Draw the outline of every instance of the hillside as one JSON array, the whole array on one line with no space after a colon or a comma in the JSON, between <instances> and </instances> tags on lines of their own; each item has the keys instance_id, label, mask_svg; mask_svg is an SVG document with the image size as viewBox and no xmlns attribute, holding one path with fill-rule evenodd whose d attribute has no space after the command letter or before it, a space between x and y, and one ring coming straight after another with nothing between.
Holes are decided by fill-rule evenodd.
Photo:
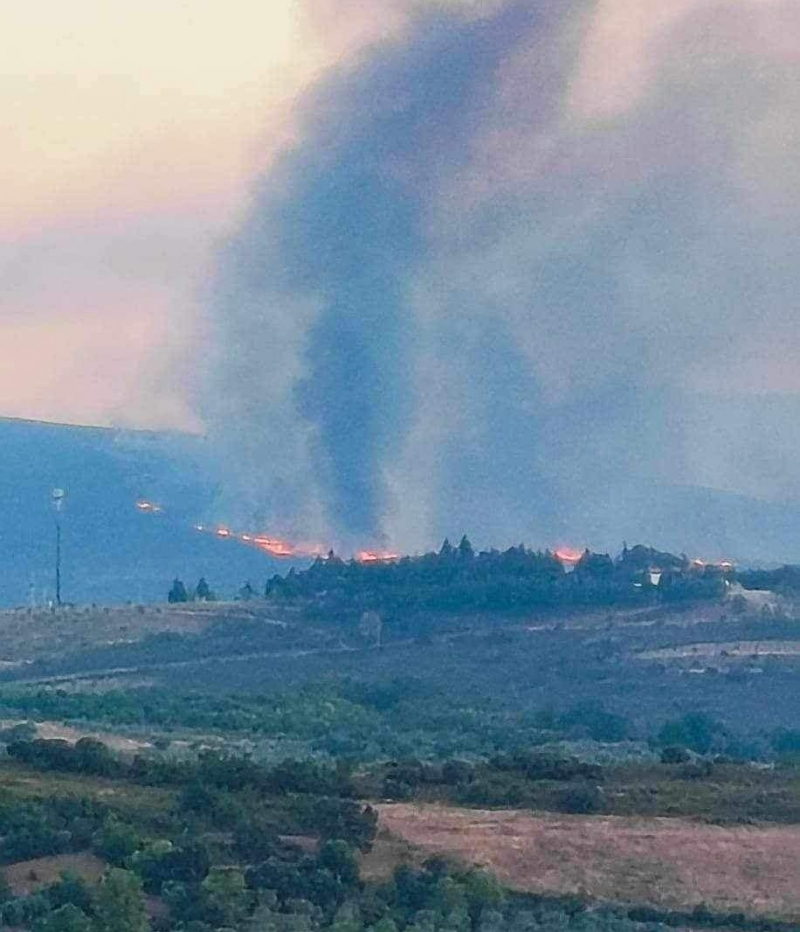
<instances>
[{"instance_id":1,"label":"hillside","mask_svg":"<svg viewBox=\"0 0 800 932\"><path fill-rule=\"evenodd\" d=\"M330 613L317 600L261 599L234 602L0 612L3 669L0 687L0 859L13 895L0 908L3 923L39 932L38 917L57 917L67 896L82 917L102 910L104 877L130 884L156 932L271 929L281 932L647 932L709 928L793 932L797 924L800 714L798 668L796 604L787 593L780 614L751 613L718 596L672 603L653 594L646 604L577 605L509 611L386 610L379 644L362 622L360 598ZM57 880L64 867L84 878Z\"/></svg>"},{"instance_id":2,"label":"hillside","mask_svg":"<svg viewBox=\"0 0 800 932\"><path fill-rule=\"evenodd\" d=\"M0 606L43 604L54 596L54 522L50 500L51 489L58 487L68 490L63 516L63 598L81 604L161 601L176 573L191 581L203 574L221 589L233 592L247 580L261 581L278 567L278 563L255 551L194 532L193 522L207 519L213 510L214 485L204 468L202 440L185 435L119 431L0 419ZM165 511L157 515L139 513L134 504L141 498L163 503Z\"/></svg>"},{"instance_id":3,"label":"hillside","mask_svg":"<svg viewBox=\"0 0 800 932\"><path fill-rule=\"evenodd\" d=\"M194 532L193 523L224 521L230 516L218 513L215 506L223 476L213 474L212 457L201 438L187 435L99 429L0 418L0 607L45 603L54 596L54 528L49 495L54 487L65 488L68 494L63 519L63 591L65 600L77 603L158 602L176 573L190 582L204 574L221 594L233 595L247 578L259 589L268 577L288 566L259 552ZM739 561L793 562L800 558L800 505L764 502L738 494L606 475L601 496L590 497L576 491L575 501L562 501L561 539L615 551L623 537L653 542L695 556ZM159 515L137 513L134 503L142 498L165 506ZM541 548L554 542L532 536L528 543ZM532 521L542 503L533 500L530 507ZM470 515L464 514L464 526L469 529Z\"/></svg>"},{"instance_id":4,"label":"hillside","mask_svg":"<svg viewBox=\"0 0 800 932\"><path fill-rule=\"evenodd\" d=\"M24 611L0 612L0 638L3 644L0 705L3 717L89 721L159 733L187 728L251 742L256 753L279 754L283 742L292 754L352 755L371 758L411 753L423 757L491 753L498 747L518 747L555 738L632 741L631 753L667 720L702 711L724 725L716 744L747 754L767 751L776 728L795 729L800 718L797 653L785 645L800 643L797 620L733 614L722 602L621 609L424 615L386 620L380 650L359 629L358 618L310 617L292 606L255 600L248 602L30 613ZM731 649L758 642L758 652Z\"/></svg>"}]
</instances>

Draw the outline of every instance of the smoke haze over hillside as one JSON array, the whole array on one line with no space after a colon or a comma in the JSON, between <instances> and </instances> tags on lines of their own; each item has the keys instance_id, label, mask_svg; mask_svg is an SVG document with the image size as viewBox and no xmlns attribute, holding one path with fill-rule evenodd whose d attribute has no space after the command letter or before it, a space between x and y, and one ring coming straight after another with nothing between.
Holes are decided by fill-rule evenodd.
<instances>
[{"instance_id":1,"label":"smoke haze over hillside","mask_svg":"<svg viewBox=\"0 0 800 932\"><path fill-rule=\"evenodd\" d=\"M677 3L577 2L448 4L431 9L392 4L394 35L323 78L302 103L296 142L258 182L247 217L223 250L207 319L208 371L200 388L201 407L226 477L221 508L228 516L345 545L384 540L412 550L465 527L482 542L547 544L568 539L610 546L626 535L663 533L663 516L648 518L654 489L700 486L771 501L800 500L799 382L800 206L800 12L793 2ZM718 546L742 548L734 527Z\"/></svg>"}]
</instances>

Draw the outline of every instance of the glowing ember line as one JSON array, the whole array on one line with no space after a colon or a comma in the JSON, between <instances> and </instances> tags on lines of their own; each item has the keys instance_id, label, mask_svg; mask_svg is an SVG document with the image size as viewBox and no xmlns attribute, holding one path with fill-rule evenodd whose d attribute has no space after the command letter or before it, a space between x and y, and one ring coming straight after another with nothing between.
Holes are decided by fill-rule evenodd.
<instances>
[{"instance_id":1,"label":"glowing ember line","mask_svg":"<svg viewBox=\"0 0 800 932\"><path fill-rule=\"evenodd\" d=\"M384 551L362 550L355 553L355 561L362 563L382 563L393 562L400 559L401 554L393 551Z\"/></svg>"},{"instance_id":2,"label":"glowing ember line","mask_svg":"<svg viewBox=\"0 0 800 932\"><path fill-rule=\"evenodd\" d=\"M294 543L284 539L263 534L236 531L224 525L210 526L195 522L192 527L196 532L211 535L221 540L232 540L247 546L256 548L274 557L281 558L311 558L323 556L330 552L330 548L320 543ZM385 563L400 559L401 554L396 551L363 549L356 552L353 559L363 563ZM138 500L135 506L141 513L156 514L163 512L163 506L147 500Z\"/></svg>"},{"instance_id":3,"label":"glowing ember line","mask_svg":"<svg viewBox=\"0 0 800 932\"><path fill-rule=\"evenodd\" d=\"M239 532L223 525L212 527L198 523L191 525L196 532L211 535L221 540L232 540L249 547L254 547L273 557L280 558L306 558L323 557L331 551L329 547L319 543L294 543L284 539L250 532ZM371 549L357 550L352 556L355 561L365 564L380 564L391 563L401 559L403 554L393 550ZM575 567L585 555L585 549L561 547L553 551L554 556L567 568ZM690 564L698 570L711 566L726 573L735 569L735 564L728 560L715 562L693 559ZM163 506L150 500L140 499L134 505L140 513L151 514L161 514L164 510Z\"/></svg>"},{"instance_id":4,"label":"glowing ember line","mask_svg":"<svg viewBox=\"0 0 800 932\"><path fill-rule=\"evenodd\" d=\"M575 565L582 559L585 551L572 548L561 548L554 551L554 555L562 564Z\"/></svg>"},{"instance_id":5,"label":"glowing ember line","mask_svg":"<svg viewBox=\"0 0 800 932\"><path fill-rule=\"evenodd\" d=\"M222 540L233 540L244 545L256 548L274 557L286 558L290 557L307 558L324 554L327 550L320 544L295 544L285 540L261 534L257 534L235 531L225 526L219 526L215 528L209 528L201 524L194 524L196 532L210 534Z\"/></svg>"},{"instance_id":6,"label":"glowing ember line","mask_svg":"<svg viewBox=\"0 0 800 932\"><path fill-rule=\"evenodd\" d=\"M699 559L694 559L690 562L692 566L698 569L709 567L715 568L724 571L729 571L735 569L735 564L730 561L707 561Z\"/></svg>"}]
</instances>

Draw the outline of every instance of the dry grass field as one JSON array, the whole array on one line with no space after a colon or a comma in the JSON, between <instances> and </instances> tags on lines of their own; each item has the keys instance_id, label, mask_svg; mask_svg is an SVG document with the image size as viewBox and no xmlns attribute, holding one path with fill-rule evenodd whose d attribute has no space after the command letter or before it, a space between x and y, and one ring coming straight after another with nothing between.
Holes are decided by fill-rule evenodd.
<instances>
[{"instance_id":1,"label":"dry grass field","mask_svg":"<svg viewBox=\"0 0 800 932\"><path fill-rule=\"evenodd\" d=\"M103 645L134 643L149 635L165 632L184 634L196 634L202 632L224 611L234 612L226 606L221 610L215 605L193 604L189 606L105 607L90 606L75 608L66 607L56 610L48 610L44 608L0 611L0 668L13 669L41 657Z\"/></svg>"},{"instance_id":2,"label":"dry grass field","mask_svg":"<svg viewBox=\"0 0 800 932\"><path fill-rule=\"evenodd\" d=\"M474 810L435 805L389 804L379 806L382 827L386 832L426 854L444 854L489 869L511 888L526 892L561 895L578 893L604 902L649 905L681 911L702 903L715 911L800 919L800 826L722 827L677 819L594 816L539 815L515 810ZM380 840L374 858L376 865L381 864Z\"/></svg>"},{"instance_id":3,"label":"dry grass field","mask_svg":"<svg viewBox=\"0 0 800 932\"><path fill-rule=\"evenodd\" d=\"M104 861L88 853L77 853L43 857L15 863L3 868L15 896L28 895L59 880L63 872L70 872L80 877L89 883L95 883L99 881L107 867Z\"/></svg>"}]
</instances>

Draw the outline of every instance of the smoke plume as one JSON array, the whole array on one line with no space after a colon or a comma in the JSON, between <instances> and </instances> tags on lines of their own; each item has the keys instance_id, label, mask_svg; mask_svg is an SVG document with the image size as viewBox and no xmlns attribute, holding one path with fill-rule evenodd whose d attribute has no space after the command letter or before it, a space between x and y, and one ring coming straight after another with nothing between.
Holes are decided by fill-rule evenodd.
<instances>
[{"instance_id":1,"label":"smoke plume","mask_svg":"<svg viewBox=\"0 0 800 932\"><path fill-rule=\"evenodd\" d=\"M792 2L683 0L666 14L656 2L447 4L409 11L405 27L329 75L301 102L297 142L258 182L248 216L223 252L210 310L210 356L203 411L224 466L226 494L246 516L278 531L347 544L383 541L414 549L466 527L483 543L579 541L609 546L637 533L680 540L682 531L655 518L667 489L701 487L773 501L800 499L800 483L791 466L800 451L797 298L800 293L800 159L800 15ZM719 549L742 544L733 525L720 531Z\"/></svg>"}]
</instances>

